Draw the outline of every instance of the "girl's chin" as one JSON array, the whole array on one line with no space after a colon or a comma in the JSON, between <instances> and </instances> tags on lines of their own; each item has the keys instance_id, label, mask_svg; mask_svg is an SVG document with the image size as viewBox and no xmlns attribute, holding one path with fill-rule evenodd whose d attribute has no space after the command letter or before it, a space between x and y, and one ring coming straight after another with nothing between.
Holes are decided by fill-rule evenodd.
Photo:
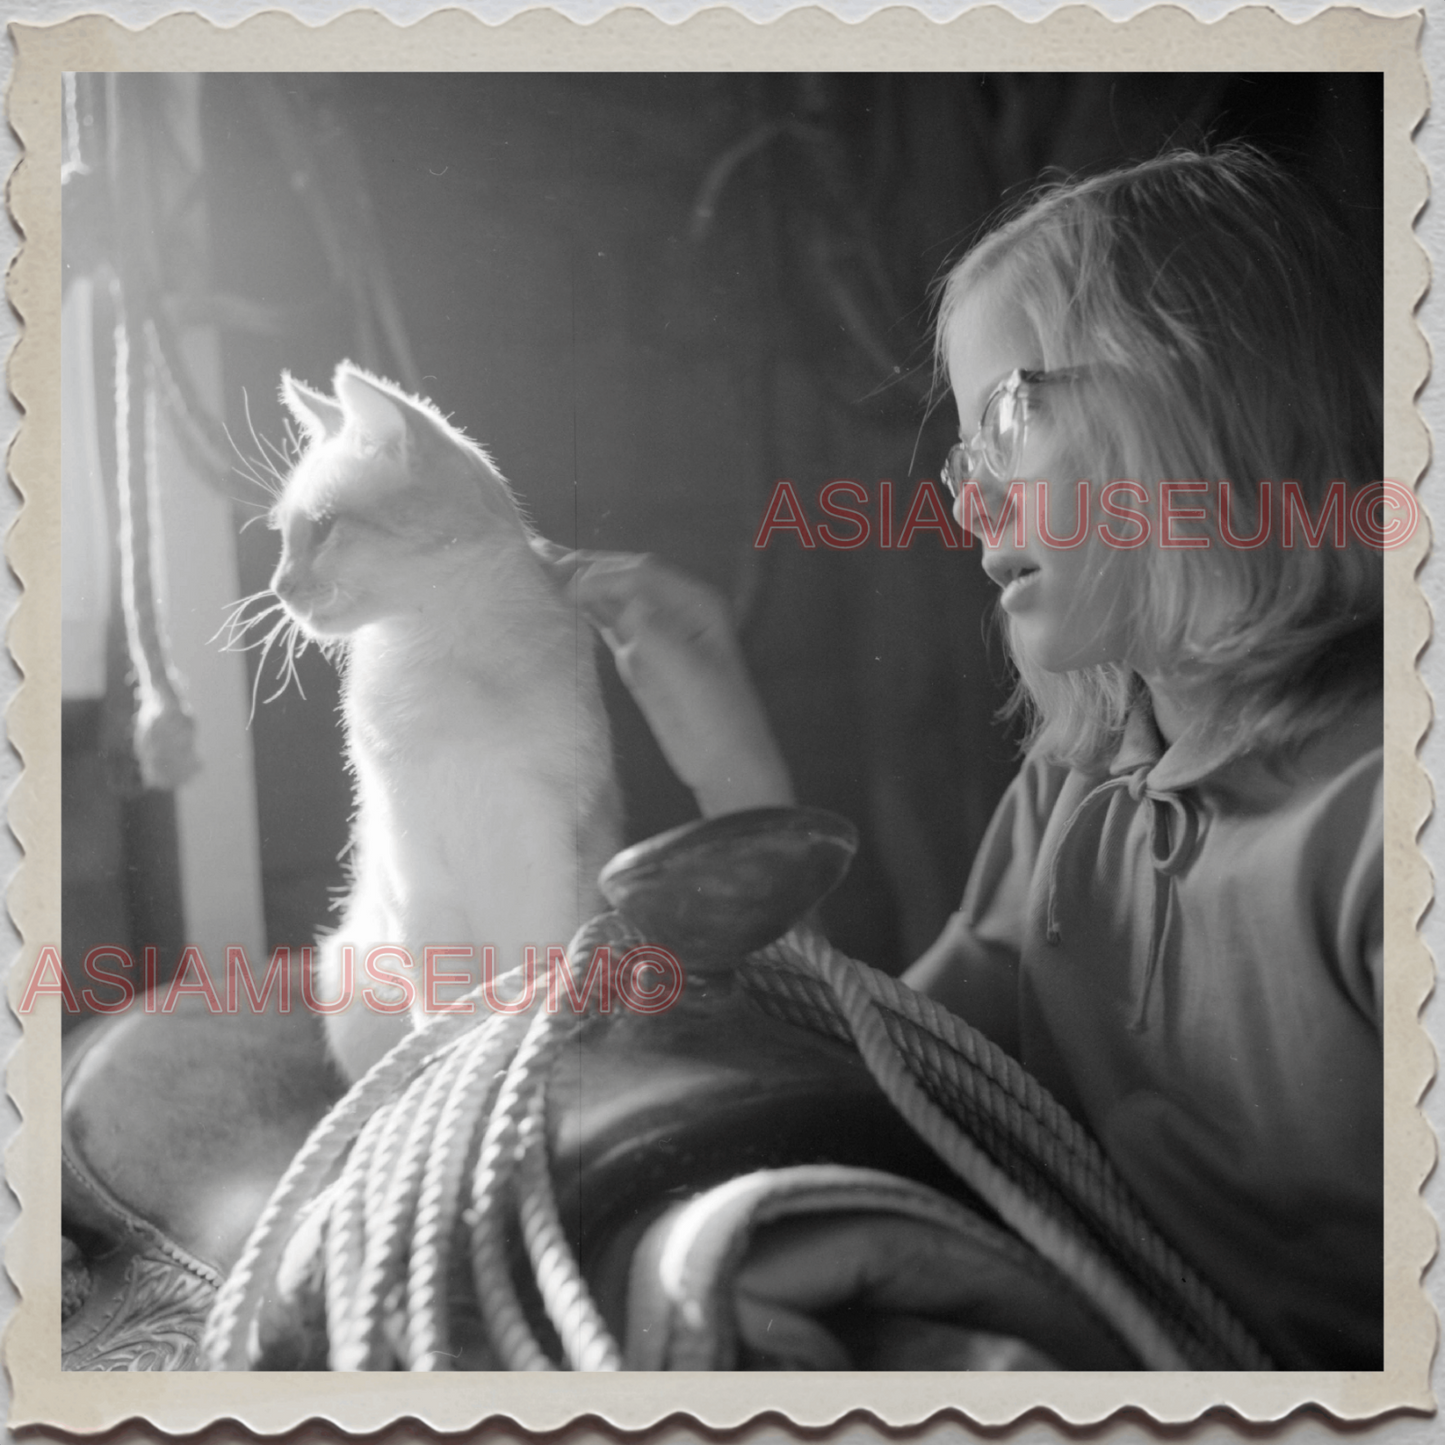
<instances>
[{"instance_id":1,"label":"girl's chin","mask_svg":"<svg viewBox=\"0 0 1445 1445\"><path fill-rule=\"evenodd\" d=\"M1032 648L1025 645L1017 650L1035 667L1043 672L1055 675L1063 675L1104 665L1111 661L1108 657L1076 651L1063 651L1046 647Z\"/></svg>"},{"instance_id":2,"label":"girl's chin","mask_svg":"<svg viewBox=\"0 0 1445 1445\"><path fill-rule=\"evenodd\" d=\"M1081 646L1078 642L1059 635L1059 631L1037 616L1012 616L1010 624L1010 643L1015 655L1041 671L1052 674L1064 674L1089 668L1111 661L1106 649L1090 646Z\"/></svg>"}]
</instances>

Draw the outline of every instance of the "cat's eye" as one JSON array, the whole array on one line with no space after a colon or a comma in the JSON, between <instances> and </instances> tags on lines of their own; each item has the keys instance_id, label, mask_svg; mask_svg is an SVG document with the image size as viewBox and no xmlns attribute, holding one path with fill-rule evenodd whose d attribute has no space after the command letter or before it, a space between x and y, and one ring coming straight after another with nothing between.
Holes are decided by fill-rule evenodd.
<instances>
[{"instance_id":1,"label":"cat's eye","mask_svg":"<svg viewBox=\"0 0 1445 1445\"><path fill-rule=\"evenodd\" d=\"M314 547L323 544L333 529L337 520L337 513L331 513L322 517L311 519L311 542Z\"/></svg>"}]
</instances>

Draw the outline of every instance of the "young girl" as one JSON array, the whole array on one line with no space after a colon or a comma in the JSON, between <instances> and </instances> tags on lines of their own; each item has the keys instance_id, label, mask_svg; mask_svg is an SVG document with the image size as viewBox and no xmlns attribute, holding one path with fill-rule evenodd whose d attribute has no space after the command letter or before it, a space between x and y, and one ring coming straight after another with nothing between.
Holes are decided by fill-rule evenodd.
<instances>
[{"instance_id":1,"label":"young girl","mask_svg":"<svg viewBox=\"0 0 1445 1445\"><path fill-rule=\"evenodd\" d=\"M1376 1369L1382 1366L1382 572L1380 555L1334 522L1381 473L1380 327L1340 233L1300 187L1255 153L1171 156L1041 194L976 248L945 281L937 347L958 405L961 438L944 467L960 522L983 532L983 567L998 586L1030 746L974 863L961 909L906 979L992 1035L1090 1127L1166 1234L1224 1295L1283 1368ZM791 800L787 771L752 690L720 598L644 557L578 556L575 593L606 637L671 762L709 812ZM1023 529L1003 517L1013 480L1026 480Z\"/></svg>"}]
</instances>

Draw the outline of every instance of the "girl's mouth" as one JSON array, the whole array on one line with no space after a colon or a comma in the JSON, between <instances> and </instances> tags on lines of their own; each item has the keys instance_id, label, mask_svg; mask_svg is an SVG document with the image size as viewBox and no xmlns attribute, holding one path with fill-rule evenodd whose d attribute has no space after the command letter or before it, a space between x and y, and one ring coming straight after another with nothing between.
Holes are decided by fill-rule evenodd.
<instances>
[{"instance_id":1,"label":"girl's mouth","mask_svg":"<svg viewBox=\"0 0 1445 1445\"><path fill-rule=\"evenodd\" d=\"M1041 569L1031 564L1021 564L1002 580L1002 590L999 604L1006 610L1012 610L1027 598L1041 577Z\"/></svg>"}]
</instances>

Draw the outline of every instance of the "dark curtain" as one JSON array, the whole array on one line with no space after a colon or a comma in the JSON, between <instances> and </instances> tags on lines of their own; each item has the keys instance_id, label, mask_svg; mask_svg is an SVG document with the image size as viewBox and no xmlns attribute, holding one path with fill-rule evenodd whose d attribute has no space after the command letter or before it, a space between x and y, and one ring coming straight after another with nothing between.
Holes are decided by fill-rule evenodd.
<instances>
[{"instance_id":1,"label":"dark curtain","mask_svg":"<svg viewBox=\"0 0 1445 1445\"><path fill-rule=\"evenodd\" d=\"M983 829L1015 763L1014 742L995 720L1009 683L989 625L990 594L973 555L926 533L907 550L805 548L789 534L756 551L752 540L777 481L790 480L817 523L817 489L836 478L858 482L875 517L881 482L891 482L896 531L920 479L933 477L958 423L931 376L930 288L994 212L1043 176L1095 170L1175 144L1248 138L1328 189L1379 269L1381 89L1377 75L213 76L207 84L207 185L213 220L212 303L223 329L229 429L255 457L284 433L274 394L281 367L322 385L345 355L425 392L495 456L544 534L578 546L651 551L717 584L734 600L747 653L804 801L838 809L862 827L863 850L825 918L838 945L879 966L898 969L928 944L956 902ZM293 691L259 710L254 727L271 943L305 943L326 920L346 838L350 791L340 765L334 675L314 653L303 661L304 701ZM610 671L609 689L632 838L675 824L692 810ZM265 586L277 541L258 526L238 536L245 588Z\"/></svg>"}]
</instances>

